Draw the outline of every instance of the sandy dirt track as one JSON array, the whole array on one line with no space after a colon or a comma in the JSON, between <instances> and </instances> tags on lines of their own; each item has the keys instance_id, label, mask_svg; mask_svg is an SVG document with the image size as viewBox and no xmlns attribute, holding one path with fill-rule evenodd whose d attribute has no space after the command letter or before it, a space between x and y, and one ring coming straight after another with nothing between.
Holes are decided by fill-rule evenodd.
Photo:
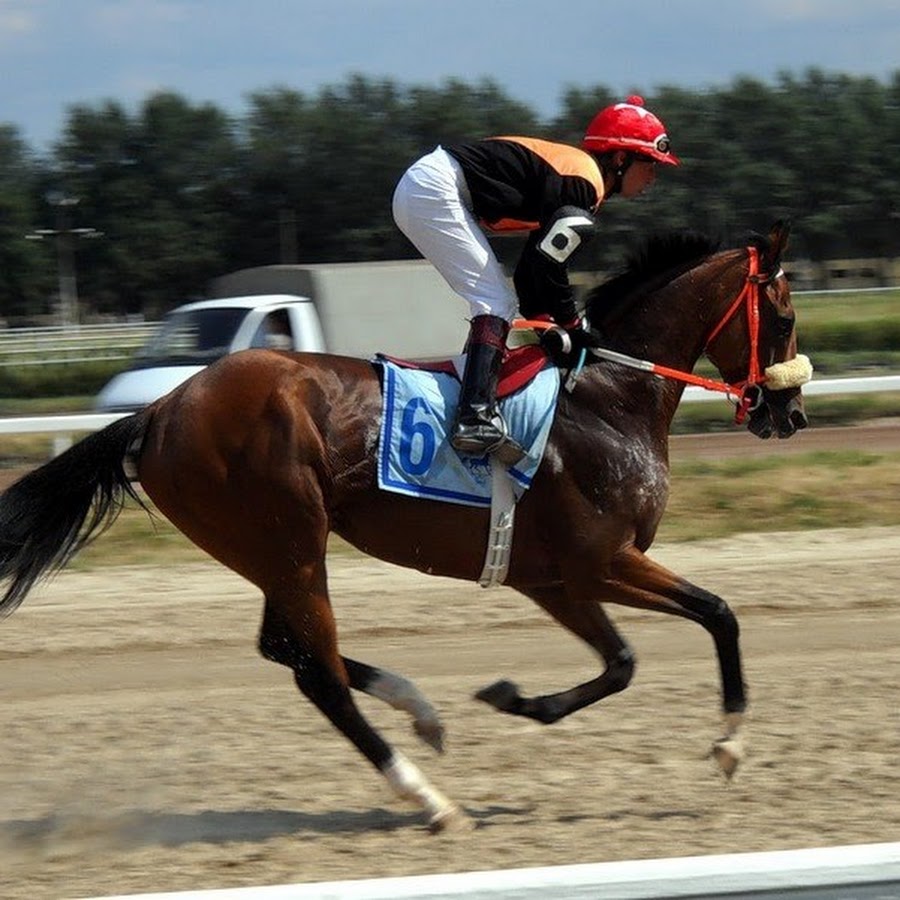
<instances>
[{"instance_id":1,"label":"sandy dirt track","mask_svg":"<svg viewBox=\"0 0 900 900\"><path fill-rule=\"evenodd\" d=\"M638 655L638 672L628 691L549 727L501 715L470 698L480 686L510 676L529 694L560 689L596 674L597 664L586 649L517 593L417 575L369 560L341 558L330 576L345 652L411 677L439 709L448 731L447 753L440 757L416 741L404 716L366 697L360 703L382 732L469 812L479 826L472 834L428 835L418 813L396 802L378 776L295 690L289 672L259 658L254 647L261 605L255 588L214 564L66 573L36 591L0 630L0 897L15 900L370 877L900 840L900 773L896 764L900 674L900 527L766 535L656 548L653 557L727 599L740 617L752 711L746 729L747 759L732 783L725 783L706 753L719 732L718 679L711 641L697 626L659 616L609 608Z\"/></svg>"}]
</instances>

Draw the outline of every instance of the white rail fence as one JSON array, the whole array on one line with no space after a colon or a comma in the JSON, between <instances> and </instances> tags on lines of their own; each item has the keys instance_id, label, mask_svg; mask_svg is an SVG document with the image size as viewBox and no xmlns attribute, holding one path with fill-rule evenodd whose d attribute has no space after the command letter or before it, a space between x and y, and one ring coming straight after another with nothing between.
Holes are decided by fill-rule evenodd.
<instances>
[{"instance_id":1,"label":"white rail fence","mask_svg":"<svg viewBox=\"0 0 900 900\"><path fill-rule=\"evenodd\" d=\"M362 880L132 895L147 900L368 900L586 900L668 900L672 898L749 898L764 900L896 900L900 895L900 842L810 849L691 857ZM124 895L105 900L126 900Z\"/></svg>"},{"instance_id":2,"label":"white rail fence","mask_svg":"<svg viewBox=\"0 0 900 900\"><path fill-rule=\"evenodd\" d=\"M54 453L58 453L70 446L74 435L101 429L126 414L120 413L86 413L78 414L0 418L0 434L53 434ZM803 388L805 396L834 395L900 391L900 375L889 376L814 380ZM723 402L722 394L706 391L701 388L688 387L685 391L682 402Z\"/></svg>"},{"instance_id":3,"label":"white rail fence","mask_svg":"<svg viewBox=\"0 0 900 900\"><path fill-rule=\"evenodd\" d=\"M818 396L900 391L900 375L889 376L854 377L827 379L815 379L803 387L803 396ZM685 389L682 402L704 402L722 399L722 395L696 387L690 386Z\"/></svg>"},{"instance_id":4,"label":"white rail fence","mask_svg":"<svg viewBox=\"0 0 900 900\"><path fill-rule=\"evenodd\" d=\"M41 365L106 360L128 360L159 330L160 323L138 323L86 325L75 327L57 326L0 330L0 367Z\"/></svg>"},{"instance_id":5,"label":"white rail fence","mask_svg":"<svg viewBox=\"0 0 900 900\"><path fill-rule=\"evenodd\" d=\"M53 456L59 455L72 445L75 435L99 430L126 415L125 413L99 413L95 414L85 413L86 414L13 417L0 419L0 434L46 434L53 435Z\"/></svg>"}]
</instances>

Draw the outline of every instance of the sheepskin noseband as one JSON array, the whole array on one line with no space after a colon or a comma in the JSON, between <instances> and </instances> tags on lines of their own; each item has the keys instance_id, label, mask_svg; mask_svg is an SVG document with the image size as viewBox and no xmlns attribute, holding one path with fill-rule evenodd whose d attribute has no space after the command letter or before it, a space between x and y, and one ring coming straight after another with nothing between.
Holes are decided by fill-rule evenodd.
<instances>
[{"instance_id":1,"label":"sheepskin noseband","mask_svg":"<svg viewBox=\"0 0 900 900\"><path fill-rule=\"evenodd\" d=\"M810 381L812 377L813 369L810 359L805 355L799 354L795 358L770 366L764 370L766 389L775 391L800 387Z\"/></svg>"}]
</instances>

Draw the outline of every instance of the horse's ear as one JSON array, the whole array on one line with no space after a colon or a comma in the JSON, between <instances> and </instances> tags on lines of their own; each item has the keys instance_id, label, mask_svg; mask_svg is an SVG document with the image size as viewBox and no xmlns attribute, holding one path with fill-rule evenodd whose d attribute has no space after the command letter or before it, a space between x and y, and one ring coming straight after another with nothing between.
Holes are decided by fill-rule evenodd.
<instances>
[{"instance_id":1,"label":"horse's ear","mask_svg":"<svg viewBox=\"0 0 900 900\"><path fill-rule=\"evenodd\" d=\"M771 227L768 237L768 245L764 253L765 271L772 271L779 266L782 258L787 249L791 223L787 220L778 220Z\"/></svg>"}]
</instances>

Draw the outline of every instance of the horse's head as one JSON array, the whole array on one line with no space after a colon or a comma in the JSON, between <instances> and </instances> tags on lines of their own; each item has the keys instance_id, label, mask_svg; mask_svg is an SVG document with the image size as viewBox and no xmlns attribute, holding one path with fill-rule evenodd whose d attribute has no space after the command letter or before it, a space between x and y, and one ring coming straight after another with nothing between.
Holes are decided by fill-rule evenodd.
<instances>
[{"instance_id":1,"label":"horse's head","mask_svg":"<svg viewBox=\"0 0 900 900\"><path fill-rule=\"evenodd\" d=\"M766 439L775 434L780 438L786 438L807 427L808 421L804 410L801 386L810 378L811 368L807 357L798 356L795 317L788 281L781 267L781 259L787 244L789 225L778 221L766 237L749 249L750 267L746 280L747 315L735 314L737 308L733 305L707 342L706 354L729 384L746 385L738 412L748 412L748 429L758 437Z\"/></svg>"}]
</instances>

